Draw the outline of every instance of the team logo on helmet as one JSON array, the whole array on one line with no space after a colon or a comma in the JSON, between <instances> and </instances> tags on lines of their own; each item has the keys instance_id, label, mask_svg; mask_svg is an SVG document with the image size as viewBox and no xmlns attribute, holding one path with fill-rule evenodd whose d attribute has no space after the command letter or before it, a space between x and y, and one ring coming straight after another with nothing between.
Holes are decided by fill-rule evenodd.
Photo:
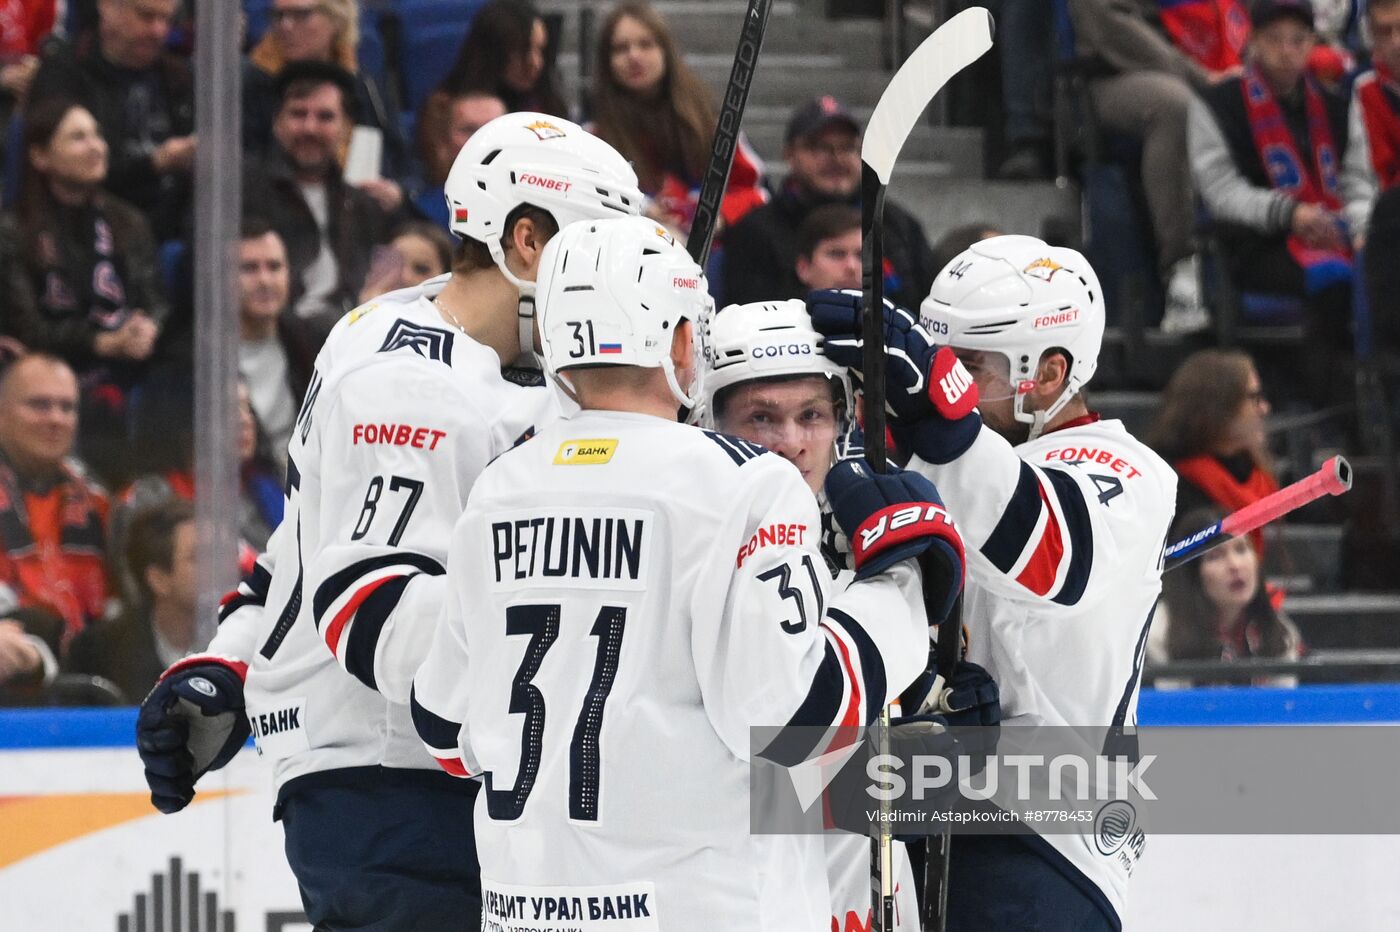
<instances>
[{"instance_id":1,"label":"team logo on helmet","mask_svg":"<svg viewBox=\"0 0 1400 932\"><path fill-rule=\"evenodd\" d=\"M1024 274L1041 279L1047 282L1052 281L1054 274L1063 269L1061 265L1048 258L1042 258L1033 262L1024 269Z\"/></svg>"},{"instance_id":2,"label":"team logo on helmet","mask_svg":"<svg viewBox=\"0 0 1400 932\"><path fill-rule=\"evenodd\" d=\"M565 132L553 124L543 120L539 120L529 124L527 124L525 128L531 131L542 141L552 139L565 137Z\"/></svg>"}]
</instances>

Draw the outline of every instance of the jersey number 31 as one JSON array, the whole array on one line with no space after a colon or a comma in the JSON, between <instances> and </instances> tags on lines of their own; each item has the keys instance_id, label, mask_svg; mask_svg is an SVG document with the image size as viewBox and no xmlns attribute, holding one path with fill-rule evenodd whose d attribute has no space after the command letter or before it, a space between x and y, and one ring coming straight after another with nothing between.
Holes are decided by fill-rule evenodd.
<instances>
[{"instance_id":1,"label":"jersey number 31","mask_svg":"<svg viewBox=\"0 0 1400 932\"><path fill-rule=\"evenodd\" d=\"M512 684L509 713L526 715L521 741L521 754L515 786L510 789L495 789L490 772L485 778L488 812L493 821L513 821L521 818L540 768L546 712L544 696L532 682L544 657L559 636L560 604L529 604L509 606L506 611L506 636L529 635L530 641ZM590 634L598 639L593 674L574 728L570 745L569 818L580 821L598 821L599 780L601 767L599 741L605 706L615 679L626 619L626 606L604 606L599 610Z\"/></svg>"}]
</instances>

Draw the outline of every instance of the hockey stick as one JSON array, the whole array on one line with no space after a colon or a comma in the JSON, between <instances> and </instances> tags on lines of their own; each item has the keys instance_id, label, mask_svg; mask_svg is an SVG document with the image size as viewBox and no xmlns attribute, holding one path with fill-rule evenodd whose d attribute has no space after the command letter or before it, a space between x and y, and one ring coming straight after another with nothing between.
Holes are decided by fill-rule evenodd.
<instances>
[{"instance_id":1,"label":"hockey stick","mask_svg":"<svg viewBox=\"0 0 1400 932\"><path fill-rule=\"evenodd\" d=\"M731 167L746 103L766 31L772 0L749 0L745 18L715 129L709 160L701 186L696 210L686 246L691 258L703 269L706 265Z\"/></svg>"},{"instance_id":2,"label":"hockey stick","mask_svg":"<svg viewBox=\"0 0 1400 932\"><path fill-rule=\"evenodd\" d=\"M899 154L914 125L932 99L952 77L982 56L992 45L993 21L987 10L973 6L948 20L923 42L896 72L877 103L865 130L861 151L862 167L863 294L864 302L862 376L867 460L878 473L886 471L883 274L883 215L886 189ZM881 799L879 822L872 836L872 932L891 932L894 925L894 876L892 854L891 800ZM937 655L940 674L949 655L955 663L960 615L956 612L941 625ZM889 753L890 710L883 708L876 729L876 747L881 756ZM941 885L938 899L946 888L947 848L950 837L940 836ZM941 906L933 928L942 929Z\"/></svg>"},{"instance_id":3,"label":"hockey stick","mask_svg":"<svg viewBox=\"0 0 1400 932\"><path fill-rule=\"evenodd\" d=\"M1213 525L1166 547L1164 571L1170 571L1201 556L1228 541L1248 533L1324 496L1343 494L1352 487L1353 471L1346 459L1335 455L1323 464L1317 472L1232 513Z\"/></svg>"}]
</instances>

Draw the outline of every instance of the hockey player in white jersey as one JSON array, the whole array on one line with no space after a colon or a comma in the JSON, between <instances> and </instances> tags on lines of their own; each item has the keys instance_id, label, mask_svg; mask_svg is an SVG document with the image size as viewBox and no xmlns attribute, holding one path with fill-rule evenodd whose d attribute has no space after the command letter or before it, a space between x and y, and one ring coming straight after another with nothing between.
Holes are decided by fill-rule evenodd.
<instances>
[{"instance_id":1,"label":"hockey player in white jersey","mask_svg":"<svg viewBox=\"0 0 1400 932\"><path fill-rule=\"evenodd\" d=\"M693 343L710 305L701 271L664 230L641 219L570 226L547 247L540 275L540 321L545 364L583 408L498 459L484 471L455 530L448 569L450 596L432 651L415 678L413 708L420 735L447 769L484 778L476 821L486 927L498 930L552 929L678 932L824 929L830 920L819 836L753 836L749 829L750 725L864 723L923 667L928 638L920 571L911 558L927 551L951 582L962 572L957 541L927 481L907 473L877 477L853 462L836 468L827 482L835 513L852 535L903 505L918 515L907 536L871 533L857 553L858 581L836 595L821 564L816 500L792 464L750 442L676 423L677 406L695 403Z\"/></svg>"},{"instance_id":2,"label":"hockey player in white jersey","mask_svg":"<svg viewBox=\"0 0 1400 932\"><path fill-rule=\"evenodd\" d=\"M804 301L794 300L728 306L715 315L710 327L708 362L702 381L705 418L709 426L763 446L795 464L820 502L822 487L829 470L849 446L854 429L854 399L846 369L825 356L822 336L814 330ZM832 903L832 932L861 932L871 927L871 874L869 838L845 832L826 835L826 863ZM980 668L962 663L944 707L960 710L945 724L976 725L997 721L1000 714L995 685ZM905 845L895 842L895 932L920 932L915 879ZM827 533L822 546L838 592L855 578L844 536ZM905 694L913 703L928 698Z\"/></svg>"},{"instance_id":3,"label":"hockey player in white jersey","mask_svg":"<svg viewBox=\"0 0 1400 932\"><path fill-rule=\"evenodd\" d=\"M1176 478L1168 465L1115 421L1104 421L1089 410L1082 391L1095 372L1104 326L1103 296L1096 275L1081 254L1024 236L1000 236L974 244L940 272L917 320L907 311L890 307L886 328L887 393L911 467L936 481L969 546L964 613L970 635L968 655L998 680L1006 724L1133 727L1147 631L1160 586L1162 551L1174 507ZM952 848L947 929L1119 929L1127 883L1141 846L1124 856L1101 853L1090 834L961 836ZM859 294L823 291L808 299L814 324L825 336L828 355L860 368Z\"/></svg>"},{"instance_id":4,"label":"hockey player in white jersey","mask_svg":"<svg viewBox=\"0 0 1400 932\"><path fill-rule=\"evenodd\" d=\"M612 148L566 120L515 112L485 125L461 151L445 187L455 230L463 239L451 274L371 301L339 321L323 348L289 448L287 516L255 571L225 603L210 652L172 666L143 706L138 736L155 802L165 812L184 807L201 772L230 758L247 734L232 718L245 712L260 753L273 761L289 862L298 878L307 914L318 929L455 930L480 911L470 808L477 786L443 775L417 739L406 704L412 672L431 639L442 598L447 544L472 484L487 462L558 415L557 403L538 372L514 367L534 347L531 296L540 253L559 225L582 219L637 214L642 202L631 167Z\"/></svg>"}]
</instances>

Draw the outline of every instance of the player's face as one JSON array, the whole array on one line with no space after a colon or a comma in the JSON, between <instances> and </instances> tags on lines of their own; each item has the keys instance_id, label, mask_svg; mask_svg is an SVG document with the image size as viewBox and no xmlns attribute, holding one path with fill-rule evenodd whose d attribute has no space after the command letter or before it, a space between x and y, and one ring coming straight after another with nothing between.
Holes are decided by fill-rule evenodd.
<instances>
[{"instance_id":1,"label":"player's face","mask_svg":"<svg viewBox=\"0 0 1400 932\"><path fill-rule=\"evenodd\" d=\"M858 135L848 126L837 124L795 141L785 149L791 175L799 184L824 197L837 199L849 197L857 190L860 174L860 147Z\"/></svg>"},{"instance_id":2,"label":"player's face","mask_svg":"<svg viewBox=\"0 0 1400 932\"><path fill-rule=\"evenodd\" d=\"M820 241L809 259L799 256L796 269L798 277L805 287L812 290L861 288L862 282L861 255L861 232L859 228L854 228L846 233Z\"/></svg>"},{"instance_id":3,"label":"player's face","mask_svg":"<svg viewBox=\"0 0 1400 932\"><path fill-rule=\"evenodd\" d=\"M1372 52L1374 59L1385 64L1392 74L1400 74L1400 4L1393 4L1387 7L1369 6L1367 14L1372 42Z\"/></svg>"},{"instance_id":4,"label":"player's face","mask_svg":"<svg viewBox=\"0 0 1400 932\"><path fill-rule=\"evenodd\" d=\"M610 44L609 61L613 79L619 86L636 95L651 96L659 90L666 71L665 55L657 36L642 22L634 17L622 16L614 28Z\"/></svg>"},{"instance_id":5,"label":"player's face","mask_svg":"<svg viewBox=\"0 0 1400 932\"><path fill-rule=\"evenodd\" d=\"M1251 367L1246 386L1246 393L1229 431L1227 448L1217 452L1227 455L1247 450L1260 450L1266 442L1265 420L1272 408L1263 393L1261 381L1257 373Z\"/></svg>"},{"instance_id":6,"label":"player's face","mask_svg":"<svg viewBox=\"0 0 1400 932\"><path fill-rule=\"evenodd\" d=\"M1200 578L1206 597L1216 608L1222 619L1231 619L1254 598L1260 583L1257 555L1248 537L1239 537L1211 551L1201 558Z\"/></svg>"},{"instance_id":7,"label":"player's face","mask_svg":"<svg viewBox=\"0 0 1400 932\"><path fill-rule=\"evenodd\" d=\"M730 391L719 426L725 432L762 445L794 463L814 493L820 490L831 465L839 427L837 411L827 380L819 375L781 382L754 382L738 386Z\"/></svg>"},{"instance_id":8,"label":"player's face","mask_svg":"<svg viewBox=\"0 0 1400 932\"><path fill-rule=\"evenodd\" d=\"M955 348L956 354L978 386L980 399L978 407L984 423L991 429L1015 443L1023 442L1029 435L1028 425L1016 421L1014 414L1014 403L1015 393L1009 377L1009 361L1003 354Z\"/></svg>"},{"instance_id":9,"label":"player's face","mask_svg":"<svg viewBox=\"0 0 1400 932\"><path fill-rule=\"evenodd\" d=\"M323 174L334 164L340 145L348 136L350 127L339 88L329 83L318 86L304 96L285 101L275 120L273 129L275 138L286 151L299 172L311 174Z\"/></svg>"},{"instance_id":10,"label":"player's face","mask_svg":"<svg viewBox=\"0 0 1400 932\"><path fill-rule=\"evenodd\" d=\"M1314 46L1314 33L1300 22L1291 17L1283 17L1254 33L1251 40L1254 58L1265 77L1276 89L1292 89L1303 76L1309 54Z\"/></svg>"}]
</instances>

